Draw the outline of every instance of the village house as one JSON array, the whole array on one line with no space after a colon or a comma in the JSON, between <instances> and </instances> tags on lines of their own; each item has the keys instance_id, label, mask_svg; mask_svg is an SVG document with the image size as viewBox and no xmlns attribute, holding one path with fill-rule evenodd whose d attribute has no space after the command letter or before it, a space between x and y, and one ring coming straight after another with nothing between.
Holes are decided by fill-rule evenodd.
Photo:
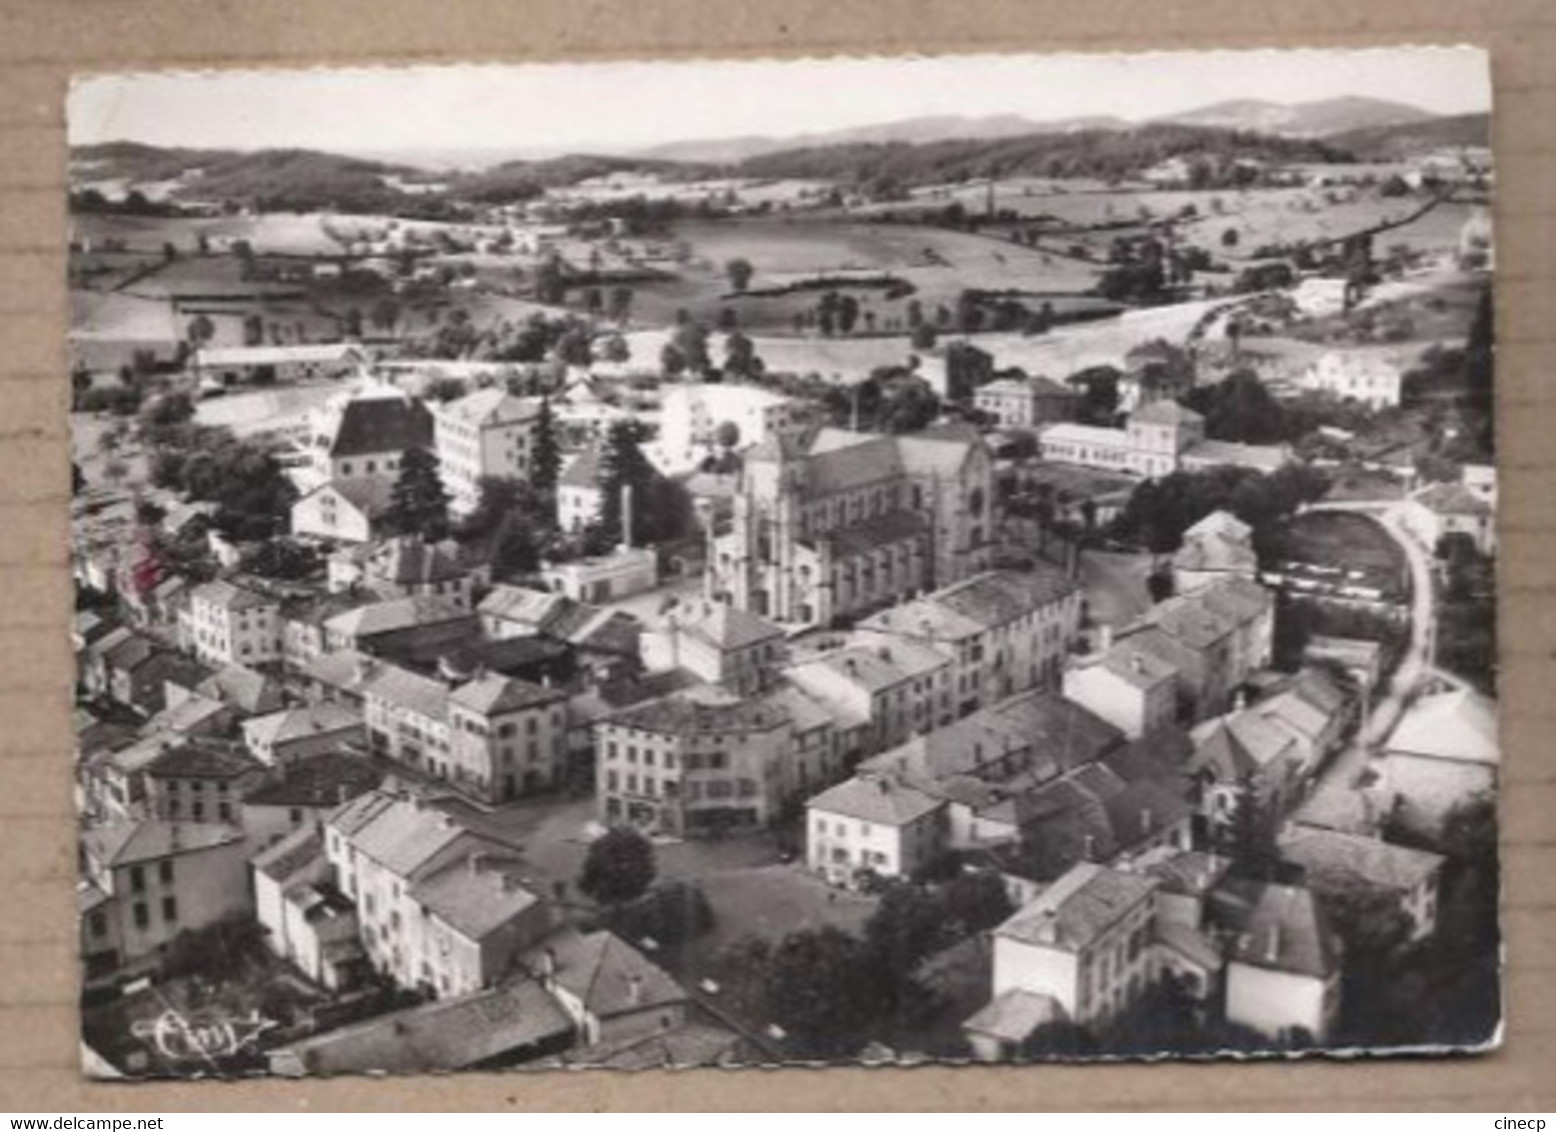
<instances>
[{"instance_id":1,"label":"village house","mask_svg":"<svg viewBox=\"0 0 1556 1132\"><path fill-rule=\"evenodd\" d=\"M1188 593L1226 577L1257 578L1258 562L1252 540L1252 528L1227 511L1217 510L1184 531L1182 544L1172 557L1171 566L1175 593Z\"/></svg>"},{"instance_id":2,"label":"village house","mask_svg":"<svg viewBox=\"0 0 1556 1132\"><path fill-rule=\"evenodd\" d=\"M648 669L684 668L706 682L724 686L738 695L751 695L771 683L784 655L784 630L760 617L723 604L703 603L671 611L662 629L647 632L642 639L642 655Z\"/></svg>"},{"instance_id":3,"label":"village house","mask_svg":"<svg viewBox=\"0 0 1556 1132\"><path fill-rule=\"evenodd\" d=\"M1494 797L1498 776L1497 714L1495 701L1469 688L1456 687L1430 692L1406 707L1397 725L1382 746L1383 787L1399 820L1419 834L1439 834L1444 823L1457 806Z\"/></svg>"},{"instance_id":4,"label":"village house","mask_svg":"<svg viewBox=\"0 0 1556 1132\"><path fill-rule=\"evenodd\" d=\"M926 733L955 719L952 679L953 658L935 647L900 638L889 643L851 644L824 650L795 661L786 671L787 680L827 709L836 722L838 743L846 758L856 759L899 745L913 735Z\"/></svg>"},{"instance_id":5,"label":"village house","mask_svg":"<svg viewBox=\"0 0 1556 1132\"><path fill-rule=\"evenodd\" d=\"M274 675L239 664L229 664L220 668L199 684L195 690L197 696L227 705L237 713L244 715L256 715L278 710L284 701L281 683Z\"/></svg>"},{"instance_id":6,"label":"village house","mask_svg":"<svg viewBox=\"0 0 1556 1132\"><path fill-rule=\"evenodd\" d=\"M1309 1040L1320 1044L1328 1039L1340 1008L1341 953L1339 942L1314 894L1306 888L1226 877L1210 895L1206 914L1215 931L1226 941L1225 1014L1227 1021L1247 1027L1272 1040Z\"/></svg>"},{"instance_id":7,"label":"village house","mask_svg":"<svg viewBox=\"0 0 1556 1132\"><path fill-rule=\"evenodd\" d=\"M256 914L266 945L274 955L294 965L304 976L330 991L347 990L359 980L367 964L354 905L333 885L330 868L324 849L324 838L318 826L300 828L257 854L251 862Z\"/></svg>"},{"instance_id":8,"label":"village house","mask_svg":"<svg viewBox=\"0 0 1556 1132\"><path fill-rule=\"evenodd\" d=\"M290 513L290 530L293 536L319 539L346 544L370 544L383 534L392 494L392 483L377 478L352 481L328 481L307 489L293 506Z\"/></svg>"},{"instance_id":9,"label":"village house","mask_svg":"<svg viewBox=\"0 0 1556 1132\"><path fill-rule=\"evenodd\" d=\"M280 600L241 583L222 579L198 585L191 593L187 615L180 620L180 641L204 663L215 666L238 665L250 668L277 663L281 658Z\"/></svg>"},{"instance_id":10,"label":"village house","mask_svg":"<svg viewBox=\"0 0 1556 1132\"><path fill-rule=\"evenodd\" d=\"M1088 861L1077 865L994 930L992 1000L1014 992L1048 996L1066 1019L1085 1028L1100 1029L1135 1004L1153 981L1151 946L1157 880L1147 875L1127 873Z\"/></svg>"},{"instance_id":11,"label":"village house","mask_svg":"<svg viewBox=\"0 0 1556 1132\"><path fill-rule=\"evenodd\" d=\"M513 850L462 828L447 814L421 802L374 792L360 796L335 811L325 824L325 847L336 885L356 905L361 937L373 967L402 986L442 997L458 996L489 987L512 970L518 956L552 930L553 909L518 880Z\"/></svg>"},{"instance_id":12,"label":"village house","mask_svg":"<svg viewBox=\"0 0 1556 1132\"><path fill-rule=\"evenodd\" d=\"M718 435L721 425L734 425L737 449L753 446L795 427L801 403L769 389L734 383L701 383L676 386L666 392L661 403L659 435L644 451L663 474L673 476L696 470L706 457L719 453Z\"/></svg>"},{"instance_id":13,"label":"village house","mask_svg":"<svg viewBox=\"0 0 1556 1132\"><path fill-rule=\"evenodd\" d=\"M330 751L272 772L258 785L247 789L242 798L240 823L252 845L267 846L298 829L306 827L318 828L336 808L360 795L383 785L388 777L382 765L359 753L344 751Z\"/></svg>"},{"instance_id":14,"label":"village house","mask_svg":"<svg viewBox=\"0 0 1556 1132\"><path fill-rule=\"evenodd\" d=\"M522 957L521 966L554 998L572 1022L579 1042L588 1047L616 1044L655 1034L669 1034L687 1023L691 998L663 969L613 932L602 930L584 933L567 926L545 938Z\"/></svg>"},{"instance_id":15,"label":"village house","mask_svg":"<svg viewBox=\"0 0 1556 1132\"><path fill-rule=\"evenodd\" d=\"M1274 597L1258 583L1239 577L1225 577L1192 592L1168 598L1117 630L1116 639L1134 644L1177 670L1181 719L1200 721L1226 711L1237 689L1256 672L1269 666L1273 650Z\"/></svg>"},{"instance_id":16,"label":"village house","mask_svg":"<svg viewBox=\"0 0 1556 1132\"><path fill-rule=\"evenodd\" d=\"M505 802L560 785L566 764L567 706L566 693L487 673L451 688L446 683L387 664L378 664L365 689L365 715L371 752L448 783L463 793L484 802Z\"/></svg>"},{"instance_id":17,"label":"village house","mask_svg":"<svg viewBox=\"0 0 1556 1132\"><path fill-rule=\"evenodd\" d=\"M1129 640L1109 644L1099 651L1072 658L1062 674L1062 691L1066 699L1080 705L1118 729L1133 740L1176 722L1178 711L1177 668Z\"/></svg>"},{"instance_id":18,"label":"village house","mask_svg":"<svg viewBox=\"0 0 1556 1132\"><path fill-rule=\"evenodd\" d=\"M1433 852L1391 843L1382 839L1302 824L1283 827L1277 843L1281 859L1301 869L1303 884L1325 901L1386 894L1395 898L1399 910L1409 919L1412 940L1421 940L1432 934L1436 926L1444 858Z\"/></svg>"},{"instance_id":19,"label":"village house","mask_svg":"<svg viewBox=\"0 0 1556 1132\"><path fill-rule=\"evenodd\" d=\"M937 861L943 853L947 831L944 802L886 773L870 772L855 776L809 799L806 804L806 850L808 867L832 884L854 886L865 873L887 878L910 878Z\"/></svg>"},{"instance_id":20,"label":"village house","mask_svg":"<svg viewBox=\"0 0 1556 1132\"><path fill-rule=\"evenodd\" d=\"M415 448L432 451L434 443L433 417L420 400L388 384L369 379L348 392L332 398L309 416L306 462L295 470L299 488L305 495L322 484L333 483L338 488L353 484L373 484L391 488L397 477L406 451Z\"/></svg>"},{"instance_id":21,"label":"village house","mask_svg":"<svg viewBox=\"0 0 1556 1132\"><path fill-rule=\"evenodd\" d=\"M566 533L578 533L589 527L599 518L603 504L603 496L600 480L601 463L599 446L591 443L571 458L559 475L556 490L556 508L558 529Z\"/></svg>"},{"instance_id":22,"label":"village house","mask_svg":"<svg viewBox=\"0 0 1556 1132\"><path fill-rule=\"evenodd\" d=\"M1003 378L978 387L974 393L974 406L980 411L991 414L1002 428L1032 429L1044 425L1074 419L1079 395L1071 388L1044 376Z\"/></svg>"},{"instance_id":23,"label":"village house","mask_svg":"<svg viewBox=\"0 0 1556 1132\"><path fill-rule=\"evenodd\" d=\"M193 824L152 818L141 818L88 827L80 839L85 883L81 891L81 951L89 978L157 954L179 933L252 912L247 873L247 846L237 828L216 823Z\"/></svg>"},{"instance_id":24,"label":"village house","mask_svg":"<svg viewBox=\"0 0 1556 1132\"><path fill-rule=\"evenodd\" d=\"M776 434L746 453L730 532L711 536L708 596L780 622L827 626L838 616L868 613L905 595L957 582L990 567L995 527L992 456L977 434L947 427L909 435L877 436L824 428L804 450L790 437Z\"/></svg>"},{"instance_id":25,"label":"village house","mask_svg":"<svg viewBox=\"0 0 1556 1132\"><path fill-rule=\"evenodd\" d=\"M241 826L241 801L248 790L263 780L266 769L235 743L208 739L188 739L165 750L144 767L147 814L170 822L215 823Z\"/></svg>"},{"instance_id":26,"label":"village house","mask_svg":"<svg viewBox=\"0 0 1556 1132\"><path fill-rule=\"evenodd\" d=\"M408 651L416 655L435 654L469 640L478 634L478 617L467 607L462 607L445 595L441 597L418 596L395 598L358 605L332 617L323 624L326 651L352 650L385 655Z\"/></svg>"},{"instance_id":27,"label":"village house","mask_svg":"<svg viewBox=\"0 0 1556 1132\"><path fill-rule=\"evenodd\" d=\"M452 514L460 517L474 513L480 502L480 481L486 477L528 480L531 472L540 407L538 399L516 397L500 386L476 390L452 401L433 405L434 446Z\"/></svg>"},{"instance_id":28,"label":"village house","mask_svg":"<svg viewBox=\"0 0 1556 1132\"><path fill-rule=\"evenodd\" d=\"M707 688L638 704L607 717L595 726L596 794L600 820L609 824L627 823L665 834L696 836L762 828L776 821L795 788L790 762L796 738L789 714L781 704L764 699L745 699Z\"/></svg>"},{"instance_id":29,"label":"village house","mask_svg":"<svg viewBox=\"0 0 1556 1132\"><path fill-rule=\"evenodd\" d=\"M1064 571L1040 562L1028 571L997 570L981 574L868 617L859 628L931 644L954 656L953 679L956 713L961 716L1027 689L1058 686L1066 659L1078 637L1082 590Z\"/></svg>"},{"instance_id":30,"label":"village house","mask_svg":"<svg viewBox=\"0 0 1556 1132\"><path fill-rule=\"evenodd\" d=\"M1335 350L1324 353L1298 379L1298 386L1306 391L1327 394L1343 401L1352 401L1376 411L1399 406L1401 399L1401 372L1397 365L1375 352L1362 350Z\"/></svg>"},{"instance_id":31,"label":"village house","mask_svg":"<svg viewBox=\"0 0 1556 1132\"><path fill-rule=\"evenodd\" d=\"M542 583L554 592L564 595L578 602L598 603L616 600L653 589L659 582L657 553L649 548L618 546L614 551L599 556L543 565L541 572Z\"/></svg>"},{"instance_id":32,"label":"village house","mask_svg":"<svg viewBox=\"0 0 1556 1132\"><path fill-rule=\"evenodd\" d=\"M529 1063L564 1050L576 1039L573 1024L555 998L533 979L518 979L468 994L443 998L338 1027L265 1051L270 1073L291 1078L316 1075L445 1073L464 1070L498 1070Z\"/></svg>"},{"instance_id":33,"label":"village house","mask_svg":"<svg viewBox=\"0 0 1556 1132\"><path fill-rule=\"evenodd\" d=\"M1497 542L1495 514L1492 504L1481 495L1459 483L1434 483L1413 492L1401 507L1399 513L1400 522L1429 550L1435 550L1444 537L1451 534L1466 535L1482 555L1495 555Z\"/></svg>"},{"instance_id":34,"label":"village house","mask_svg":"<svg viewBox=\"0 0 1556 1132\"><path fill-rule=\"evenodd\" d=\"M330 344L318 343L217 347L207 346L197 350L190 356L189 367L202 385L221 387L240 383L267 382L291 383L305 381L345 378L359 373L369 359L359 344L348 342Z\"/></svg>"},{"instance_id":35,"label":"village house","mask_svg":"<svg viewBox=\"0 0 1556 1132\"><path fill-rule=\"evenodd\" d=\"M1268 474L1291 460L1285 447L1244 444L1206 439L1203 416L1171 400L1156 400L1131 413L1123 429L1067 423L1045 426L1038 435L1039 452L1043 460L1156 479L1180 470L1201 470L1223 465L1245 467Z\"/></svg>"},{"instance_id":36,"label":"village house","mask_svg":"<svg viewBox=\"0 0 1556 1132\"><path fill-rule=\"evenodd\" d=\"M332 593L361 589L384 599L407 597L439 598L461 609L471 608L476 573L459 560L456 544L450 543L429 543L417 534L389 538L363 547L344 547L331 555L328 562L328 585Z\"/></svg>"},{"instance_id":37,"label":"village house","mask_svg":"<svg viewBox=\"0 0 1556 1132\"><path fill-rule=\"evenodd\" d=\"M307 759L348 746L365 744L366 737L361 712L338 703L323 702L291 707L245 720L242 725L243 738L249 754L264 766L286 770Z\"/></svg>"}]
</instances>

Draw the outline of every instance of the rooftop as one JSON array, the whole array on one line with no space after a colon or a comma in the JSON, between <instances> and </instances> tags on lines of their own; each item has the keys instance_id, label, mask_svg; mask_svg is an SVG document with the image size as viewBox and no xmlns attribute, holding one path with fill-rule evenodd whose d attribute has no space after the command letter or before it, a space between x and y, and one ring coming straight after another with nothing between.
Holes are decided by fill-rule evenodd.
<instances>
[{"instance_id":1,"label":"rooftop","mask_svg":"<svg viewBox=\"0 0 1556 1132\"><path fill-rule=\"evenodd\" d=\"M1436 483L1421 489L1410 496L1410 500L1438 514L1466 515L1480 517L1490 517L1493 513L1493 507L1487 500L1460 483Z\"/></svg>"},{"instance_id":2,"label":"rooftop","mask_svg":"<svg viewBox=\"0 0 1556 1132\"><path fill-rule=\"evenodd\" d=\"M456 687L447 697L450 703L483 715L493 715L534 708L566 699L562 691L506 676L487 673Z\"/></svg>"},{"instance_id":3,"label":"rooftop","mask_svg":"<svg viewBox=\"0 0 1556 1132\"><path fill-rule=\"evenodd\" d=\"M463 1069L512 1054L543 1049L566 1038L572 1031L571 1021L547 992L531 979L517 979L501 986L468 995L438 1000L336 1029L268 1052L272 1069L278 1074L294 1076L376 1072L405 1073Z\"/></svg>"},{"instance_id":4,"label":"rooftop","mask_svg":"<svg viewBox=\"0 0 1556 1132\"><path fill-rule=\"evenodd\" d=\"M213 823L182 823L153 819L139 819L91 827L82 834L82 847L89 856L109 867L121 867L243 842L242 832L232 827Z\"/></svg>"},{"instance_id":5,"label":"rooftop","mask_svg":"<svg viewBox=\"0 0 1556 1132\"><path fill-rule=\"evenodd\" d=\"M849 779L809 799L807 809L821 813L839 815L870 823L898 827L909 825L941 809L942 801L887 774L862 774Z\"/></svg>"},{"instance_id":6,"label":"rooftop","mask_svg":"<svg viewBox=\"0 0 1556 1132\"><path fill-rule=\"evenodd\" d=\"M1072 951L1082 950L1110 926L1149 897L1159 882L1148 876L1121 872L1092 862L1084 862L1076 865L996 929L997 934L1023 942Z\"/></svg>"},{"instance_id":7,"label":"rooftop","mask_svg":"<svg viewBox=\"0 0 1556 1132\"><path fill-rule=\"evenodd\" d=\"M385 778L384 771L370 759L345 752L329 751L301 760L277 778L249 792L243 799L245 805L326 808L336 806L377 788Z\"/></svg>"},{"instance_id":8,"label":"rooftop","mask_svg":"<svg viewBox=\"0 0 1556 1132\"><path fill-rule=\"evenodd\" d=\"M985 1007L964 1021L962 1029L992 1036L1007 1042L1022 1042L1042 1025L1067 1020L1067 1015L1062 1006L1051 996L1013 987L995 998Z\"/></svg>"},{"instance_id":9,"label":"rooftop","mask_svg":"<svg viewBox=\"0 0 1556 1132\"><path fill-rule=\"evenodd\" d=\"M737 609L727 604L715 602L702 609L692 618L678 622L684 631L699 637L720 650L736 650L784 637L783 629L753 613Z\"/></svg>"},{"instance_id":10,"label":"rooftop","mask_svg":"<svg viewBox=\"0 0 1556 1132\"><path fill-rule=\"evenodd\" d=\"M452 861L424 876L411 888L411 898L465 938L477 941L484 939L539 903L541 898L521 883L516 873L517 861L476 853L467 857Z\"/></svg>"},{"instance_id":11,"label":"rooftop","mask_svg":"<svg viewBox=\"0 0 1556 1132\"><path fill-rule=\"evenodd\" d=\"M937 640L957 640L1011 623L1076 593L1077 587L1064 571L1041 563L1031 571L996 570L982 573L907 603L883 611L865 620L862 625Z\"/></svg>"},{"instance_id":12,"label":"rooftop","mask_svg":"<svg viewBox=\"0 0 1556 1132\"><path fill-rule=\"evenodd\" d=\"M1206 912L1212 922L1231 933L1229 960L1326 980L1339 968L1339 946L1312 892L1305 888L1265 883L1238 878L1228 878L1213 891Z\"/></svg>"},{"instance_id":13,"label":"rooftop","mask_svg":"<svg viewBox=\"0 0 1556 1132\"><path fill-rule=\"evenodd\" d=\"M584 934L566 927L546 938L541 945L527 954L523 962L533 973L550 963L556 982L582 1002L585 1013L603 1019L687 1001L687 993L661 968L615 934L605 930Z\"/></svg>"},{"instance_id":14,"label":"rooftop","mask_svg":"<svg viewBox=\"0 0 1556 1132\"><path fill-rule=\"evenodd\" d=\"M243 724L245 738L269 747L298 739L361 728L363 720L360 713L342 704L330 700L285 709L246 720Z\"/></svg>"},{"instance_id":15,"label":"rooftop","mask_svg":"<svg viewBox=\"0 0 1556 1132\"><path fill-rule=\"evenodd\" d=\"M1424 696L1408 707L1384 746L1388 755L1411 755L1455 761L1495 765L1500 761L1496 702L1468 687L1455 689Z\"/></svg>"},{"instance_id":16,"label":"rooftop","mask_svg":"<svg viewBox=\"0 0 1556 1132\"><path fill-rule=\"evenodd\" d=\"M421 401L408 397L375 396L351 399L343 405L330 448L330 455L338 458L419 448L430 449L433 443L433 418Z\"/></svg>"},{"instance_id":17,"label":"rooftop","mask_svg":"<svg viewBox=\"0 0 1556 1132\"><path fill-rule=\"evenodd\" d=\"M1378 838L1297 824L1283 831L1278 838L1279 851L1285 860L1301 866L1310 885L1319 890L1335 887L1348 891L1358 883L1368 887L1408 892L1438 871L1445 859L1435 853L1391 843Z\"/></svg>"}]
</instances>

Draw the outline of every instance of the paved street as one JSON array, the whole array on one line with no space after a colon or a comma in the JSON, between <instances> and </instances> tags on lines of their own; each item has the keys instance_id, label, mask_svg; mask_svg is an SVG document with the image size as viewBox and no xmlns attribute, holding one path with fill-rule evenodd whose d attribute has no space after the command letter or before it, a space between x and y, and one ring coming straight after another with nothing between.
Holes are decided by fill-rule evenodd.
<instances>
[{"instance_id":1,"label":"paved street","mask_svg":"<svg viewBox=\"0 0 1556 1132\"><path fill-rule=\"evenodd\" d=\"M1369 759L1396 725L1407 697L1427 672L1431 635L1435 626L1434 592L1430 551L1403 527L1399 518L1399 504L1390 502L1315 503L1313 510L1344 510L1373 516L1403 551L1410 570L1412 591L1409 642L1385 694L1372 707L1366 727L1332 760L1315 781L1313 794L1327 787L1353 788L1364 774Z\"/></svg>"}]
</instances>

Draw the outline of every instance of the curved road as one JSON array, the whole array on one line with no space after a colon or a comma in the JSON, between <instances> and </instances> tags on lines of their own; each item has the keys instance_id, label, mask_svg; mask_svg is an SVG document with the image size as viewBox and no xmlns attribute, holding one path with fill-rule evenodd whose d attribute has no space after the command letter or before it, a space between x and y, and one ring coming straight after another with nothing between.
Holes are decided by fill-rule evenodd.
<instances>
[{"instance_id":1,"label":"curved road","mask_svg":"<svg viewBox=\"0 0 1556 1132\"><path fill-rule=\"evenodd\" d=\"M1431 552L1401 522L1402 505L1400 501L1321 503L1312 504L1308 510L1342 510L1372 516L1404 553L1411 576L1410 638L1384 696L1373 704L1368 723L1339 754L1331 760L1314 783L1314 791L1327 786L1354 787L1367 767L1369 756L1382 744L1397 723L1407 696L1429 672L1433 638L1436 628Z\"/></svg>"}]
</instances>

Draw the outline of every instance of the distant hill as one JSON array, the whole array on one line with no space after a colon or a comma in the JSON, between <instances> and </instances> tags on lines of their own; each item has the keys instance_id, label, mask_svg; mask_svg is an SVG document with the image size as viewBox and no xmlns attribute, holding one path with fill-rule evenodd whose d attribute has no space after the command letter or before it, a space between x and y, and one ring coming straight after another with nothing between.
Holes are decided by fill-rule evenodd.
<instances>
[{"instance_id":1,"label":"distant hill","mask_svg":"<svg viewBox=\"0 0 1556 1132\"><path fill-rule=\"evenodd\" d=\"M712 167L637 156L610 156L583 154L573 154L546 159L510 161L458 177L452 185L454 193L467 199L496 203L528 199L539 195L546 190L616 173L655 173L670 179L694 179L712 172Z\"/></svg>"},{"instance_id":2,"label":"distant hill","mask_svg":"<svg viewBox=\"0 0 1556 1132\"><path fill-rule=\"evenodd\" d=\"M1247 130L1287 137L1328 137L1345 131L1415 124L1433 119L1433 115L1409 104L1368 97L1343 96L1329 99L1289 104L1257 99L1227 100L1186 112L1165 116L1157 121L1230 129Z\"/></svg>"},{"instance_id":3,"label":"distant hill","mask_svg":"<svg viewBox=\"0 0 1556 1132\"><path fill-rule=\"evenodd\" d=\"M127 141L117 141L92 145L73 147L70 152L71 179L92 181L121 179L139 182L151 182L172 180L192 169L240 156L236 151L162 147Z\"/></svg>"},{"instance_id":4,"label":"distant hill","mask_svg":"<svg viewBox=\"0 0 1556 1132\"><path fill-rule=\"evenodd\" d=\"M733 164L771 153L842 145L903 143L916 144L939 141L996 139L1041 133L1063 133L1086 129L1120 129L1129 126L1122 118L1099 116L1040 122L1020 115L1005 114L979 117L956 115L924 116L866 126L788 136L751 135L717 139L700 139L670 143L642 151L642 156L671 160L719 164Z\"/></svg>"},{"instance_id":5,"label":"distant hill","mask_svg":"<svg viewBox=\"0 0 1556 1132\"><path fill-rule=\"evenodd\" d=\"M1490 118L1487 113L1434 118L1405 126L1362 128L1332 135L1324 140L1357 155L1358 159L1378 161L1403 159L1443 148L1490 147Z\"/></svg>"},{"instance_id":6,"label":"distant hill","mask_svg":"<svg viewBox=\"0 0 1556 1132\"><path fill-rule=\"evenodd\" d=\"M839 145L805 148L757 156L740 164L738 173L755 177L788 177L826 179L873 189L1017 176L1126 179L1170 158L1201 159L1215 170L1238 158L1272 161L1347 161L1351 155L1320 140L1285 138L1248 132L1163 123L1127 129L1091 129L1065 133L1041 133L1001 139L939 141L914 145L904 143Z\"/></svg>"},{"instance_id":7,"label":"distant hill","mask_svg":"<svg viewBox=\"0 0 1556 1132\"><path fill-rule=\"evenodd\" d=\"M249 152L166 148L119 142L78 148L71 151L72 181L78 183L117 178L136 183L185 178L172 194L174 200L193 199L256 202L265 209L336 207L348 211L370 211L395 205L406 196L384 180L391 177L424 178L426 172L409 166L374 161L303 149L268 149Z\"/></svg>"}]
</instances>

